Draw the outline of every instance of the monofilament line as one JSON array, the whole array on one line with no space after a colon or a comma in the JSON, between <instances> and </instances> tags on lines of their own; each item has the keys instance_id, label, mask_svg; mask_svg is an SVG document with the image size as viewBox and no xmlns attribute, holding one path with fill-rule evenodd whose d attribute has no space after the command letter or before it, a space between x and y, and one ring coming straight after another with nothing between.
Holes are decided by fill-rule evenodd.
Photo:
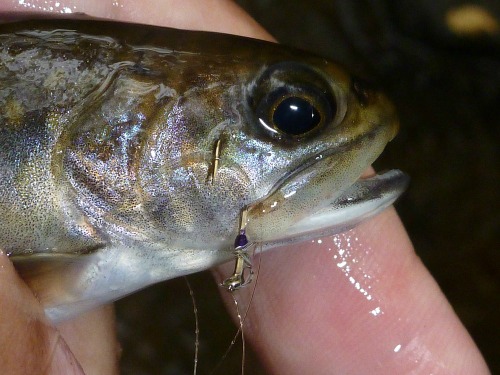
<instances>
[{"instance_id":1,"label":"monofilament line","mask_svg":"<svg viewBox=\"0 0 500 375\"><path fill-rule=\"evenodd\" d=\"M187 277L184 277L185 280L187 285L192 302L193 309L195 321L195 351L194 356L193 375L197 375L197 369L199 350L199 329L198 310L195 298L193 289L191 286Z\"/></svg>"}]
</instances>

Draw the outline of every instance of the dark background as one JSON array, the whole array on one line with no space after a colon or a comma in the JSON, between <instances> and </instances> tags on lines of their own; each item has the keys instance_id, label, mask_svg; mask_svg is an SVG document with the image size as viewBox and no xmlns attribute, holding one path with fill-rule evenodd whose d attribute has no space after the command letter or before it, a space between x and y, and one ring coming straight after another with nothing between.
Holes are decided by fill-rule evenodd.
<instances>
[{"instance_id":1,"label":"dark background","mask_svg":"<svg viewBox=\"0 0 500 375\"><path fill-rule=\"evenodd\" d=\"M483 22L483 32L463 34L452 33L445 22L450 11L464 4L478 4L500 23L500 1L388 0L239 0L240 4L282 43L306 49L338 61L356 74L372 80L386 91L398 108L402 125L400 133L376 164L377 169L401 168L412 177L411 186L397 206L418 254L432 273L483 353L493 373L500 373L500 287L499 146L500 102L500 31ZM181 279L161 284L122 300L117 304L119 332L123 345L122 374L192 374L194 331L194 314L186 282ZM189 277L198 303L201 332L199 374L208 374L222 356L236 331L219 299L217 288L207 273ZM216 374L239 374L241 348L237 344ZM246 374L264 374L256 359L249 358Z\"/></svg>"}]
</instances>

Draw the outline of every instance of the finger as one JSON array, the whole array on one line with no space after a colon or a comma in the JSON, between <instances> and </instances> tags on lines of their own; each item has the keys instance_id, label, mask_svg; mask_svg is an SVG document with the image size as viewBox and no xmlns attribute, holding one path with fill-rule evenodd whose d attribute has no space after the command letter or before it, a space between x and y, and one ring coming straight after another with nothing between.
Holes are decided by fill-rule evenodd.
<instances>
[{"instance_id":1,"label":"finger","mask_svg":"<svg viewBox=\"0 0 500 375\"><path fill-rule=\"evenodd\" d=\"M69 321L57 325L58 329L71 351L78 360L84 370L86 375L97 374L110 375L119 373L118 366L120 349L116 336L115 317L113 305L108 305L89 312Z\"/></svg>"},{"instance_id":2,"label":"finger","mask_svg":"<svg viewBox=\"0 0 500 375\"><path fill-rule=\"evenodd\" d=\"M487 374L488 370L480 354L436 284L415 254L406 234L394 210L390 210L346 233L305 244L294 245L287 249L274 250L262 255L257 287L246 322L245 336L251 341L272 373L302 374L306 373L325 374ZM232 272L230 264L218 271L220 280ZM245 290L238 293L243 305L248 302L250 291ZM233 300L225 296L230 309Z\"/></svg>"},{"instance_id":3,"label":"finger","mask_svg":"<svg viewBox=\"0 0 500 375\"><path fill-rule=\"evenodd\" d=\"M0 347L3 348L0 352L1 373L10 375L23 374L48 374L83 375L83 370L69 349L64 340L59 333L46 319L42 308L32 293L17 275L11 263L5 253L0 250Z\"/></svg>"},{"instance_id":4,"label":"finger","mask_svg":"<svg viewBox=\"0 0 500 375\"><path fill-rule=\"evenodd\" d=\"M69 15L73 13L84 13L90 16L113 19L123 21L167 26L176 28L225 32L230 32L237 35L252 36L256 38L270 38L269 34L264 30L249 16L239 7L230 0L167 0L163 1L153 0L118 0L114 1L90 0L83 1L47 0L31 0L27 1L9 0L0 4L0 12L12 11L25 12L49 12Z\"/></svg>"}]
</instances>

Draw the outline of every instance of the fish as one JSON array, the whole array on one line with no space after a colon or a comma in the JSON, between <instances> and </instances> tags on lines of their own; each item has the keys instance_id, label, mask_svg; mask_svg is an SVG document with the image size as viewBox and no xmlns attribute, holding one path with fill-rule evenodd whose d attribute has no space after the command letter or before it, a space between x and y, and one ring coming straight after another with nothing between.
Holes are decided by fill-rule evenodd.
<instances>
[{"instance_id":1,"label":"fish","mask_svg":"<svg viewBox=\"0 0 500 375\"><path fill-rule=\"evenodd\" d=\"M0 248L7 253L20 275L37 296L51 322L62 321L161 281L201 271L236 258L234 240L243 232L248 242L268 249L347 230L391 205L407 187L408 177L398 170L360 177L398 132L399 124L395 108L384 94L361 79L351 76L339 65L320 56L277 44L233 35L94 20L51 19L19 21L0 25Z\"/></svg>"}]
</instances>

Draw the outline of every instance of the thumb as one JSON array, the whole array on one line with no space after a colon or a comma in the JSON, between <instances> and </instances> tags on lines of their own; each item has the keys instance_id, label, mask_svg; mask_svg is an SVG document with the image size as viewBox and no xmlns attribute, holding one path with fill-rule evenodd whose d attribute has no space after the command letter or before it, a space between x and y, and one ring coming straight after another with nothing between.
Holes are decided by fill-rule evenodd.
<instances>
[{"instance_id":1,"label":"thumb","mask_svg":"<svg viewBox=\"0 0 500 375\"><path fill-rule=\"evenodd\" d=\"M1 374L14 375L20 374L75 375L106 375L118 373L118 344L116 338L114 319L114 312L111 306L105 307L92 311L73 320L64 322L55 326L48 321L40 304L26 284L20 279L6 254L0 250L0 347L4 349L0 351Z\"/></svg>"},{"instance_id":2,"label":"thumb","mask_svg":"<svg viewBox=\"0 0 500 375\"><path fill-rule=\"evenodd\" d=\"M2 373L13 375L20 374L54 374L81 375L85 373L57 329L47 321L42 308L35 297L21 279L17 275L13 266L4 252L0 250L0 347L8 350L0 350L0 362L2 366Z\"/></svg>"}]
</instances>

